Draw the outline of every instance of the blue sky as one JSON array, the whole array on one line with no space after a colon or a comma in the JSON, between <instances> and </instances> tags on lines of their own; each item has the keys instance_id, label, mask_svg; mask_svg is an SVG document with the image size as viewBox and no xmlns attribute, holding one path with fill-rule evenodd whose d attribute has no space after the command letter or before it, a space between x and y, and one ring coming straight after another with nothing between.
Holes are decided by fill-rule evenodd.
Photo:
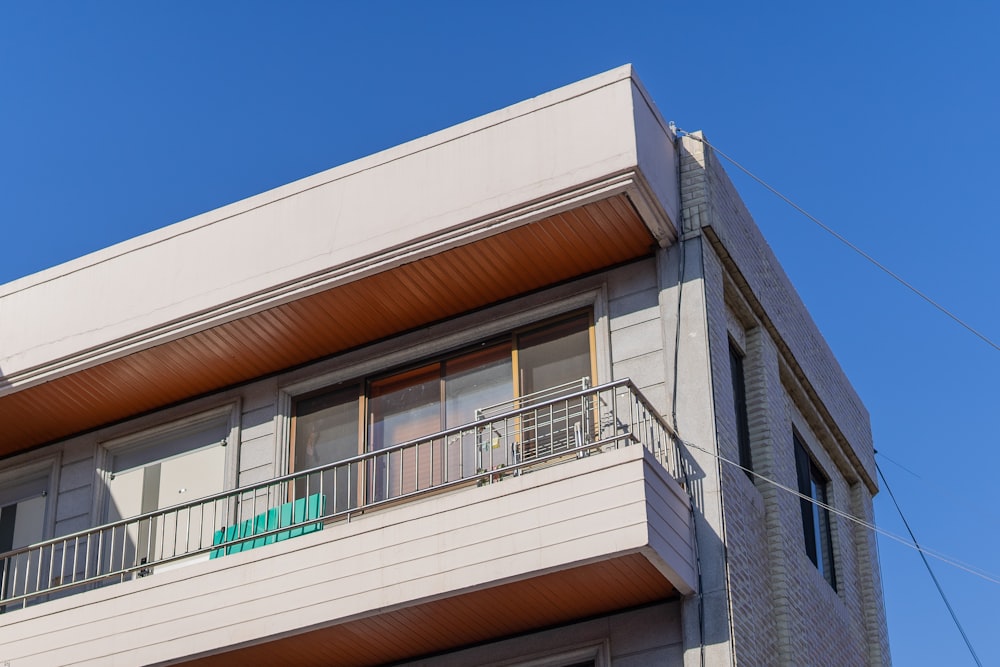
<instances>
[{"instance_id":1,"label":"blue sky","mask_svg":"<svg viewBox=\"0 0 1000 667\"><path fill-rule=\"evenodd\" d=\"M665 116L687 130L703 129L712 142L994 340L1000 340L997 196L1000 102L1000 5L984 2L929 3L559 2L501 2L227 3L41 2L0 4L0 284L125 239L496 109L630 61ZM881 465L923 545L1000 576L1000 511L994 502L1000 451L997 433L999 353L935 311L729 166L731 176L870 411ZM974 664L914 550L883 539L880 548L893 657L897 665ZM932 563L984 664L1000 664L1000 645L993 641L1000 616L1000 586L939 562ZM885 493L875 501L879 525L898 535L905 531Z\"/></svg>"}]
</instances>

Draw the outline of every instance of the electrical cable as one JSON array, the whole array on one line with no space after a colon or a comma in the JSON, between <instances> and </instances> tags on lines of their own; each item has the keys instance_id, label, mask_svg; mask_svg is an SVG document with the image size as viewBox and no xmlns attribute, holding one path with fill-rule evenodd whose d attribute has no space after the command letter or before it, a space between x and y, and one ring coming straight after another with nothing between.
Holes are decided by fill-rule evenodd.
<instances>
[{"instance_id":1,"label":"electrical cable","mask_svg":"<svg viewBox=\"0 0 1000 667\"><path fill-rule=\"evenodd\" d=\"M961 561L940 552L920 546L904 537L881 528L871 522L801 493L797 490L778 482L721 455L688 441L680 440L684 446L712 456L761 480L766 483L866 528L876 533L938 560L946 564L1000 586L1000 576Z\"/></svg>"},{"instance_id":2,"label":"electrical cable","mask_svg":"<svg viewBox=\"0 0 1000 667\"><path fill-rule=\"evenodd\" d=\"M821 228L909 290L996 350L1000 352L1000 345L967 323L869 254L798 205L793 201L731 157L719 149L702 136L697 136L675 126L675 130L683 136L687 136L706 145L752 179Z\"/></svg>"},{"instance_id":3,"label":"electrical cable","mask_svg":"<svg viewBox=\"0 0 1000 667\"><path fill-rule=\"evenodd\" d=\"M940 595L976 664L982 667L982 663L946 595L926 556L934 557L947 564L994 583L1000 584L1000 578L989 573L946 556L921 547L880 467L875 461L876 470L910 536L909 540L880 528L873 523L840 510L747 468L718 454L688 442L682 441L684 445L698 450L736 467L774 486L839 516L863 526L876 533L910 547L918 552ZM808 219L906 288L994 349L1000 352L1000 345L970 325L839 233L824 223L730 156L719 149L702 136L696 136L671 124L677 133L705 144L741 171Z\"/></svg>"},{"instance_id":4,"label":"electrical cable","mask_svg":"<svg viewBox=\"0 0 1000 667\"><path fill-rule=\"evenodd\" d=\"M678 428L677 415L677 409L679 390L679 352L681 336L681 319L686 251L685 240L681 239L679 243L677 302L677 307L674 350L672 412L671 416L672 424L675 434ZM705 643L706 624L702 565L700 552L694 498L690 505L690 518L692 523L693 543L698 591L699 654L701 667L705 667L706 662ZM684 487L689 490L690 486L687 468L683 467Z\"/></svg>"},{"instance_id":5,"label":"electrical cable","mask_svg":"<svg viewBox=\"0 0 1000 667\"><path fill-rule=\"evenodd\" d=\"M982 663L948 599L941 585L922 550L919 549L919 544L892 491L882 471L876 461L875 465L877 472L885 488L893 502L915 546L917 546L924 564L934 583L955 624L963 638L976 664L982 667Z\"/></svg>"}]
</instances>

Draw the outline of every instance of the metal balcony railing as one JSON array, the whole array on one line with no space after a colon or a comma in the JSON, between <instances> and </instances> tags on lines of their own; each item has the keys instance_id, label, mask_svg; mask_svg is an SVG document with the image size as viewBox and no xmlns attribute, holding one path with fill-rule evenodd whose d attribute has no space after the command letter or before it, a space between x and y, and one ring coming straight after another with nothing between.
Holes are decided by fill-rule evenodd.
<instances>
[{"instance_id":1,"label":"metal balcony railing","mask_svg":"<svg viewBox=\"0 0 1000 667\"><path fill-rule=\"evenodd\" d=\"M0 611L60 596L82 589L149 575L194 560L216 558L322 529L325 523L429 492L460 486L494 484L508 477L607 450L633 444L644 445L682 486L685 478L679 441L629 379L590 388L585 380L478 410L475 422L347 459L49 540L0 555Z\"/></svg>"}]
</instances>

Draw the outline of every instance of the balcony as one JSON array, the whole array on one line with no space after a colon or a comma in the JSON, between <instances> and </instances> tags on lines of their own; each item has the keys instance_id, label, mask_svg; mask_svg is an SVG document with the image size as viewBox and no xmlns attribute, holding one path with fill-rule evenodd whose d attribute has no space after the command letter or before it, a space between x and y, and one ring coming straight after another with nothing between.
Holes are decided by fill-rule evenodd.
<instances>
[{"instance_id":1,"label":"balcony","mask_svg":"<svg viewBox=\"0 0 1000 667\"><path fill-rule=\"evenodd\" d=\"M209 665L282 659L317 665L334 656L340 663L377 664L466 645L693 592L696 585L684 460L677 440L629 380L594 387L566 387L481 410L475 422L334 463L68 535L1 555L4 659L52 664L76 660L120 660L132 664L196 659Z\"/></svg>"}]
</instances>

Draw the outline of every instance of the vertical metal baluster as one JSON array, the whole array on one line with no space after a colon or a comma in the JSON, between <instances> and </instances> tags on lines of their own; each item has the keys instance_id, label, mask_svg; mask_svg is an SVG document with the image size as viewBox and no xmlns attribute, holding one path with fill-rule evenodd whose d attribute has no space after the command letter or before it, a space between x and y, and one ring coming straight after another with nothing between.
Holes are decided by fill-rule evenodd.
<instances>
[{"instance_id":1,"label":"vertical metal baluster","mask_svg":"<svg viewBox=\"0 0 1000 667\"><path fill-rule=\"evenodd\" d=\"M352 463L346 464L347 478L347 490L346 495L347 503L347 507L343 508L345 510L350 510L352 502L351 487L351 477ZM337 481L335 476L334 481L334 495L336 498L336 487ZM337 513L335 508L333 513Z\"/></svg>"},{"instance_id":2,"label":"vertical metal baluster","mask_svg":"<svg viewBox=\"0 0 1000 667\"><path fill-rule=\"evenodd\" d=\"M332 489L330 490L330 494L332 501L329 505L332 509L332 513L336 513L337 508L338 488L338 479L339 471L342 467L341 463L333 466L330 470L332 477ZM320 495L322 499L324 491L322 481L321 484ZM349 476L349 464L347 468ZM319 504L316 510L320 510Z\"/></svg>"},{"instance_id":3,"label":"vertical metal baluster","mask_svg":"<svg viewBox=\"0 0 1000 667\"><path fill-rule=\"evenodd\" d=\"M638 406L634 396L630 392L629 399L629 418L630 434L638 435L641 440L642 432L641 434L642 428L639 422Z\"/></svg>"},{"instance_id":4,"label":"vertical metal baluster","mask_svg":"<svg viewBox=\"0 0 1000 667\"><path fill-rule=\"evenodd\" d=\"M563 404L564 406L562 421L566 446L564 449L569 449L576 444L573 441L573 435L571 426L572 418L571 409L572 411L572 405L569 399L566 399Z\"/></svg>"},{"instance_id":5,"label":"vertical metal baluster","mask_svg":"<svg viewBox=\"0 0 1000 667\"><path fill-rule=\"evenodd\" d=\"M60 585L64 583L65 579L65 569L67 545L67 541L64 539L62 542L62 547L60 563L59 575L59 579Z\"/></svg>"},{"instance_id":6,"label":"vertical metal baluster","mask_svg":"<svg viewBox=\"0 0 1000 667\"><path fill-rule=\"evenodd\" d=\"M93 568L96 570L95 574L100 574L101 570L101 556L104 543L104 532L103 530L97 534L97 555L94 557L98 564ZM76 568L76 558L75 547L74 549L73 559L74 571ZM87 577L87 566L85 564L83 574L85 580ZM90 538L88 534L87 539L88 550L89 552Z\"/></svg>"},{"instance_id":7,"label":"vertical metal baluster","mask_svg":"<svg viewBox=\"0 0 1000 667\"><path fill-rule=\"evenodd\" d=\"M311 474L310 476L306 476L306 491L304 501L305 506L303 516L303 523L308 513L308 507L309 499L312 494ZM295 524L294 508L293 506L292 517L292 524ZM322 485L322 472L319 473L320 483ZM280 521L280 515L279 517L279 523Z\"/></svg>"},{"instance_id":8,"label":"vertical metal baluster","mask_svg":"<svg viewBox=\"0 0 1000 667\"><path fill-rule=\"evenodd\" d=\"M52 587L55 558L55 544L53 543L49 545L50 554L49 559L49 570L47 580L46 589L51 589Z\"/></svg>"},{"instance_id":9,"label":"vertical metal baluster","mask_svg":"<svg viewBox=\"0 0 1000 667\"><path fill-rule=\"evenodd\" d=\"M24 582L21 595L27 595L30 578L29 574L30 566L30 551L23 553L26 558L24 576ZM21 602L22 609L26 606L26 602L27 598L23 598Z\"/></svg>"},{"instance_id":10,"label":"vertical metal baluster","mask_svg":"<svg viewBox=\"0 0 1000 667\"><path fill-rule=\"evenodd\" d=\"M257 500L260 492L259 489L253 489L253 496L251 505L250 524L250 534L253 535L256 530L257 503ZM252 541L248 543L252 544Z\"/></svg>"},{"instance_id":11,"label":"vertical metal baluster","mask_svg":"<svg viewBox=\"0 0 1000 667\"><path fill-rule=\"evenodd\" d=\"M72 581L75 582L76 578L78 560L79 546L79 535L74 540L74 550L72 566Z\"/></svg>"},{"instance_id":12,"label":"vertical metal baluster","mask_svg":"<svg viewBox=\"0 0 1000 667\"><path fill-rule=\"evenodd\" d=\"M14 555L10 560L11 561L10 572L10 596L15 598L18 594L18 571L17 562L18 556Z\"/></svg>"},{"instance_id":13,"label":"vertical metal baluster","mask_svg":"<svg viewBox=\"0 0 1000 667\"><path fill-rule=\"evenodd\" d=\"M85 555L84 572L84 579L86 579L88 575L89 571L89 566L91 546L89 537L88 535L87 546ZM76 565L76 561L74 559L74 565ZM77 556L75 554L74 558Z\"/></svg>"},{"instance_id":14,"label":"vertical metal baluster","mask_svg":"<svg viewBox=\"0 0 1000 667\"><path fill-rule=\"evenodd\" d=\"M120 564L118 568L122 576L123 581L126 569L127 545L129 540L127 530L128 523L123 524L123 532ZM136 521L136 537L137 543L140 529L140 525ZM138 543L134 546L137 553L138 551ZM109 575L113 568L109 567Z\"/></svg>"},{"instance_id":15,"label":"vertical metal baluster","mask_svg":"<svg viewBox=\"0 0 1000 667\"><path fill-rule=\"evenodd\" d=\"M619 425L625 417L623 417L622 412L618 403L618 399L613 392L612 397L614 401L614 410L612 426L613 431L612 435L618 437ZM625 428L630 430L631 426L630 422L625 424ZM620 448L620 442L616 442L616 447ZM628 403L623 407L628 408Z\"/></svg>"},{"instance_id":16,"label":"vertical metal baluster","mask_svg":"<svg viewBox=\"0 0 1000 667\"><path fill-rule=\"evenodd\" d=\"M152 559L154 554L150 551L153 547L154 525L153 517L148 518L147 531L146 560L147 565ZM163 528L165 523L165 515L160 515L160 521L156 522L156 523L160 524L161 529ZM136 563L137 566L142 563ZM162 537L160 541L162 542Z\"/></svg>"},{"instance_id":17,"label":"vertical metal baluster","mask_svg":"<svg viewBox=\"0 0 1000 667\"><path fill-rule=\"evenodd\" d=\"M480 456L480 459L483 463L483 467L487 469L481 472L491 471L495 468L494 457L494 449L492 446L492 429L487 434L487 442L482 444L487 447L488 456ZM488 483L491 481L491 476L487 475L486 479ZM476 447L480 446L481 443L476 443Z\"/></svg>"},{"instance_id":18,"label":"vertical metal baluster","mask_svg":"<svg viewBox=\"0 0 1000 667\"><path fill-rule=\"evenodd\" d=\"M352 502L351 481L351 466L354 465L349 463L347 466L347 506L345 509L350 510Z\"/></svg>"},{"instance_id":19,"label":"vertical metal baluster","mask_svg":"<svg viewBox=\"0 0 1000 667\"><path fill-rule=\"evenodd\" d=\"M38 560L36 566L36 574L35 591L36 593L40 590L41 586L41 579L43 559L44 547L38 547ZM29 565L30 563L30 551L29 553Z\"/></svg>"},{"instance_id":20,"label":"vertical metal baluster","mask_svg":"<svg viewBox=\"0 0 1000 667\"><path fill-rule=\"evenodd\" d=\"M223 498L217 498L212 503L211 533L214 547L214 535L221 528L222 532L220 544L225 541L226 533L225 527L229 524L228 519L229 515L230 500L231 496L228 495ZM224 506L220 514L219 504L220 500L224 502Z\"/></svg>"},{"instance_id":21,"label":"vertical metal baluster","mask_svg":"<svg viewBox=\"0 0 1000 667\"><path fill-rule=\"evenodd\" d=\"M319 496L317 500L317 516L325 516L326 512L323 510L322 499L328 495L332 495L334 501L330 504L335 507L337 486L337 477L341 464L336 464L328 469L331 476L332 491L326 488L326 484L322 476L320 481ZM305 515L308 516L308 510Z\"/></svg>"},{"instance_id":22,"label":"vertical metal baluster","mask_svg":"<svg viewBox=\"0 0 1000 667\"><path fill-rule=\"evenodd\" d=\"M459 441L458 464L458 471L457 479L461 479L465 477L465 469L464 465L465 459L465 449L464 445L465 441L465 432L463 432L460 437ZM475 442L476 429L472 428L470 431L474 442Z\"/></svg>"},{"instance_id":23,"label":"vertical metal baluster","mask_svg":"<svg viewBox=\"0 0 1000 667\"><path fill-rule=\"evenodd\" d=\"M188 517L186 534L185 539L185 549L184 553L188 553L192 551L191 546L191 528L193 523L192 512L194 505L187 505ZM204 514L206 503L199 503L198 506L201 509L198 530L198 539L196 549L200 549L203 545L202 538L204 523Z\"/></svg>"},{"instance_id":24,"label":"vertical metal baluster","mask_svg":"<svg viewBox=\"0 0 1000 667\"><path fill-rule=\"evenodd\" d=\"M28 569L29 571L30 559L30 552L26 552L22 555L26 556L25 568L24 573L24 580L22 588L21 595L25 595L27 593L29 581L30 579Z\"/></svg>"},{"instance_id":25,"label":"vertical metal baluster","mask_svg":"<svg viewBox=\"0 0 1000 667\"><path fill-rule=\"evenodd\" d=\"M115 559L115 527L111 526L111 542L108 546L108 568L105 574L109 573L114 569ZM99 574L104 562L104 555L97 559L97 569ZM104 531L102 530L98 538L103 541L104 539ZM74 549L74 559L76 554ZM77 569L74 565L74 571ZM123 541L126 538L122 537Z\"/></svg>"}]
</instances>

